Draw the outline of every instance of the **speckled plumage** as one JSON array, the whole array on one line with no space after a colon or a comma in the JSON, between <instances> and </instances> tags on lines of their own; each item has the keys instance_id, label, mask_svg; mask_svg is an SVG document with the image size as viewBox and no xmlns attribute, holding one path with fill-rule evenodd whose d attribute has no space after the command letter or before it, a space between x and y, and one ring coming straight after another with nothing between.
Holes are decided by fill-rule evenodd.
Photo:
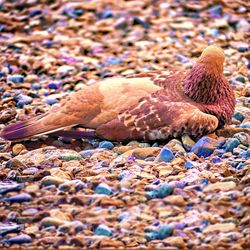
<instances>
[{"instance_id":1,"label":"speckled plumage","mask_svg":"<svg viewBox=\"0 0 250 250\"><path fill-rule=\"evenodd\" d=\"M130 76L126 78L112 78L104 80L90 86L86 86L78 92L72 94L62 101L60 107L52 108L49 112L31 120L17 124L8 126L1 132L0 136L6 139L15 141L24 139L43 134L47 134L77 125L90 129L94 129L97 137L113 140L142 139L150 140L163 139L170 137L177 137L184 133L196 136L213 132L217 128L222 127L227 123L229 123L234 112L235 100L234 94L230 85L223 75L223 70L224 54L222 50L214 46L209 46L204 51L191 71L187 73L182 71L174 70L170 70L150 72Z\"/></svg>"}]
</instances>

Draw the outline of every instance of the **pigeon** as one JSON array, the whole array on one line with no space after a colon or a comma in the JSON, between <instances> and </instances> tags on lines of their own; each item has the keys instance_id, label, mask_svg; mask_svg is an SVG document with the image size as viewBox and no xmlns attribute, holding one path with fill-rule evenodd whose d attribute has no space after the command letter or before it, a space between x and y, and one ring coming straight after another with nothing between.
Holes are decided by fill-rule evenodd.
<instances>
[{"instance_id":1,"label":"pigeon","mask_svg":"<svg viewBox=\"0 0 250 250\"><path fill-rule=\"evenodd\" d=\"M225 58L224 51L220 48L214 45L206 47L190 71L174 69L159 70L122 77L107 78L89 86L85 86L80 90L69 95L57 105L53 106L48 112L33 118L4 127L0 134L3 139L11 141L20 141L46 134L53 134L73 136L78 133L83 138L99 138L114 141L135 140L164 140L172 137L179 137L184 134L195 137L211 133L229 123L233 115L235 106L235 95L229 83L223 75L223 65ZM84 127L84 131L71 129L76 126Z\"/></svg>"}]
</instances>

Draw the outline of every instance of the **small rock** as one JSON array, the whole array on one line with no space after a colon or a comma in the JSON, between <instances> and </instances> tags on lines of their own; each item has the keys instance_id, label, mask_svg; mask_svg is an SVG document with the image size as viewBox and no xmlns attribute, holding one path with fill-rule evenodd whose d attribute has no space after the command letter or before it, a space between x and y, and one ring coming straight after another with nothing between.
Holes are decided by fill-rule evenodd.
<instances>
[{"instance_id":1,"label":"small rock","mask_svg":"<svg viewBox=\"0 0 250 250\"><path fill-rule=\"evenodd\" d=\"M154 190L147 192L147 197L148 195L149 199L159 198L163 198L169 195L173 192L174 186L167 183L161 183L163 184L159 184Z\"/></svg>"},{"instance_id":2,"label":"small rock","mask_svg":"<svg viewBox=\"0 0 250 250\"><path fill-rule=\"evenodd\" d=\"M110 186L105 183L101 183L96 187L95 192L95 193L100 194L111 195L113 192Z\"/></svg>"},{"instance_id":3,"label":"small rock","mask_svg":"<svg viewBox=\"0 0 250 250\"><path fill-rule=\"evenodd\" d=\"M107 226L102 224L103 225L100 225L96 228L94 232L96 234L94 235L105 236L112 236L112 234L113 234L111 229Z\"/></svg>"},{"instance_id":4,"label":"small rock","mask_svg":"<svg viewBox=\"0 0 250 250\"><path fill-rule=\"evenodd\" d=\"M186 134L184 134L181 139L182 139L182 141L184 148L188 151L190 151L193 146L194 146L195 142Z\"/></svg>"},{"instance_id":5,"label":"small rock","mask_svg":"<svg viewBox=\"0 0 250 250\"><path fill-rule=\"evenodd\" d=\"M115 148L114 147L113 143L112 143L108 141L102 141L101 143L100 141L99 148L111 149Z\"/></svg>"},{"instance_id":6,"label":"small rock","mask_svg":"<svg viewBox=\"0 0 250 250\"><path fill-rule=\"evenodd\" d=\"M24 226L20 225L10 224L0 224L0 236L4 236L10 233L17 233L24 229Z\"/></svg>"},{"instance_id":7,"label":"small rock","mask_svg":"<svg viewBox=\"0 0 250 250\"><path fill-rule=\"evenodd\" d=\"M15 156L21 153L21 151L25 150L26 149L24 145L22 144L16 144L12 147L12 151Z\"/></svg>"},{"instance_id":8,"label":"small rock","mask_svg":"<svg viewBox=\"0 0 250 250\"><path fill-rule=\"evenodd\" d=\"M2 200L6 201L4 202L15 203L30 202L32 199L31 195L30 195L26 193L20 193L22 194L15 195L8 197L7 197Z\"/></svg>"},{"instance_id":9,"label":"small rock","mask_svg":"<svg viewBox=\"0 0 250 250\"><path fill-rule=\"evenodd\" d=\"M163 225L159 227L156 232L157 232L157 239L162 240L166 238L171 235L172 235L174 229L172 229L174 228L168 225Z\"/></svg>"},{"instance_id":10,"label":"small rock","mask_svg":"<svg viewBox=\"0 0 250 250\"><path fill-rule=\"evenodd\" d=\"M218 141L214 139L207 136L205 136L203 137L195 143L195 144L191 149L191 151L197 155L197 156L201 157L207 157L211 155L214 151L218 145Z\"/></svg>"},{"instance_id":11,"label":"small rock","mask_svg":"<svg viewBox=\"0 0 250 250\"><path fill-rule=\"evenodd\" d=\"M246 134L248 133L241 132L236 134L233 136L233 137L239 140L240 143L247 147L249 147L250 145L250 135Z\"/></svg>"},{"instance_id":12,"label":"small rock","mask_svg":"<svg viewBox=\"0 0 250 250\"><path fill-rule=\"evenodd\" d=\"M236 185L236 183L232 181L227 181L229 182L220 182L209 184L202 190L205 192L209 192L218 190L223 191L227 191L235 189Z\"/></svg>"},{"instance_id":13,"label":"small rock","mask_svg":"<svg viewBox=\"0 0 250 250\"><path fill-rule=\"evenodd\" d=\"M24 76L23 75L15 74L13 75L11 75L7 77L7 81L9 82L18 83L23 83L24 81Z\"/></svg>"},{"instance_id":14,"label":"small rock","mask_svg":"<svg viewBox=\"0 0 250 250\"><path fill-rule=\"evenodd\" d=\"M174 159L174 155L172 151L165 146L165 147L162 148L162 149L156 158L155 161L160 162L169 162L173 160Z\"/></svg>"},{"instance_id":15,"label":"small rock","mask_svg":"<svg viewBox=\"0 0 250 250\"><path fill-rule=\"evenodd\" d=\"M236 138L229 138L223 146L223 148L224 148L226 152L233 152L233 149L237 147L240 143L240 141Z\"/></svg>"},{"instance_id":16,"label":"small rock","mask_svg":"<svg viewBox=\"0 0 250 250\"><path fill-rule=\"evenodd\" d=\"M65 182L66 181L62 179L62 178L54 176L46 176L41 180L41 184L45 186L54 185L58 186L59 185Z\"/></svg>"},{"instance_id":17,"label":"small rock","mask_svg":"<svg viewBox=\"0 0 250 250\"><path fill-rule=\"evenodd\" d=\"M6 183L2 182L1 184L0 182L0 194L3 195L9 192L19 191L20 190L24 188L24 184L12 183Z\"/></svg>"},{"instance_id":18,"label":"small rock","mask_svg":"<svg viewBox=\"0 0 250 250\"><path fill-rule=\"evenodd\" d=\"M203 233L220 232L231 232L235 230L236 226L234 223L218 223L216 224L207 226L203 231Z\"/></svg>"},{"instance_id":19,"label":"small rock","mask_svg":"<svg viewBox=\"0 0 250 250\"><path fill-rule=\"evenodd\" d=\"M12 244L22 244L29 243L33 240L32 239L29 235L25 234L20 235L16 236L6 239L2 240L5 242L3 243Z\"/></svg>"}]
</instances>

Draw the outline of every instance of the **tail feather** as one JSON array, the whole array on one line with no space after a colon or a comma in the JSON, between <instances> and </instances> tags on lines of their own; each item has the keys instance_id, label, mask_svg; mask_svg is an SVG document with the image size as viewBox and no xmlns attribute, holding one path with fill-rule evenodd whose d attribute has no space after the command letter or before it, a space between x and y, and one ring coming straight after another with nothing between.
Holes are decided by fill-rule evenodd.
<instances>
[{"instance_id":1,"label":"tail feather","mask_svg":"<svg viewBox=\"0 0 250 250\"><path fill-rule=\"evenodd\" d=\"M38 136L43 135L62 130L65 127L62 127L58 124L52 125L51 122L49 126L46 125L46 122L44 122L44 117L47 118L45 114L40 116L32 118L31 120L24 121L14 124L8 126L3 129L0 133L0 137L6 140L15 141L19 141L24 140L30 138L34 136Z\"/></svg>"}]
</instances>

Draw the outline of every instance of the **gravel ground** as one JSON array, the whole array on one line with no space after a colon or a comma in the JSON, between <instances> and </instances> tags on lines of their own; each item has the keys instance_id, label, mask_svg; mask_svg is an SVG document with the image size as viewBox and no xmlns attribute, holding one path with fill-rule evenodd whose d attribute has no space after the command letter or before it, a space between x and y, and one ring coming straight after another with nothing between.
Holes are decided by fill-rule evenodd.
<instances>
[{"instance_id":1,"label":"gravel ground","mask_svg":"<svg viewBox=\"0 0 250 250\"><path fill-rule=\"evenodd\" d=\"M0 140L0 249L32 249L57 248L61 249L94 248L149 248L180 249L233 250L250 249L250 91L249 34L250 28L247 1L181 1L167 0L151 1L147 0L133 1L92 0L88 1L31 1L0 1L0 129L14 121L20 121L45 112L68 94L100 79L113 76L123 76L172 66L189 70L206 45L218 45L224 49L226 57L224 73L229 80L236 94L237 102L232 124L214 134L195 140L187 136L162 142L151 143L135 141L121 144L117 142L47 137L12 144Z\"/></svg>"}]
</instances>

